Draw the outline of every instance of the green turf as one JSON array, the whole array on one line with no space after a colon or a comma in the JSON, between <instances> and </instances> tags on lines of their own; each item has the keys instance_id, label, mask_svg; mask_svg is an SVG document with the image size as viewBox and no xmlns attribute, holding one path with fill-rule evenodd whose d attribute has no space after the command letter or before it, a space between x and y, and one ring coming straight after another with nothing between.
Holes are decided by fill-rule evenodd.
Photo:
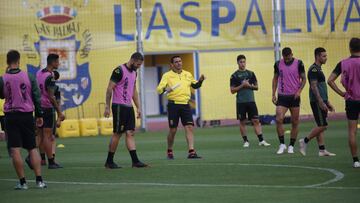
<instances>
[{"instance_id":1,"label":"green turf","mask_svg":"<svg viewBox=\"0 0 360 203\"><path fill-rule=\"evenodd\" d=\"M257 138L249 127L250 148L246 149L242 148L242 140L236 127L221 127L195 130L196 138L196 145L199 155L203 156L203 160L187 160L186 144L183 131L179 131L176 139L174 152L175 160L170 161L165 159L166 143L166 132L148 133L138 133L136 138L139 157L145 162L150 164L152 168L140 169L131 169L131 162L123 141L119 146L118 151L115 155L116 162L125 168L117 170L106 170L103 166L107 153L108 137L100 137L58 139L57 142L64 144L65 148L57 149L57 159L65 168L58 170L50 170L43 168L44 177L46 181L50 181L48 190L35 190L33 181L29 183L30 189L26 191L13 191L14 181L8 181L0 180L0 202L141 202L293 202L360 202L360 170L351 168L352 162L347 143L346 123L332 121L326 135L326 145L329 150L337 154L337 157L318 157L315 139L311 142L308 148L308 155L304 157L298 153L298 142L296 146L296 154L292 155L285 154L280 156L275 154L278 144L274 126L263 126L265 139L273 145L267 148L257 146ZM4 142L0 142L0 179L17 179L10 161L6 156ZM334 178L333 174L324 170L301 168L301 167L328 168L343 172L344 178L337 182L314 188L307 188L306 186L322 183ZM305 136L313 126L313 123L301 123L299 137ZM32 172L26 167L26 174L29 180L34 178ZM289 142L288 135L285 142Z\"/></svg>"}]
</instances>

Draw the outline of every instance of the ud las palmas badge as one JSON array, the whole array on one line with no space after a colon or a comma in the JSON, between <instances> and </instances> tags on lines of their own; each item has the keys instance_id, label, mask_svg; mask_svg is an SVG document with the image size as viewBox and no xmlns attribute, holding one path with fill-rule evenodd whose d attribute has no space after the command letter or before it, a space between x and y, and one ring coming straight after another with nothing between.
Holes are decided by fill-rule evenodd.
<instances>
[{"instance_id":1,"label":"ud las palmas badge","mask_svg":"<svg viewBox=\"0 0 360 203\"><path fill-rule=\"evenodd\" d=\"M27 57L34 58L40 57L40 64L27 64L27 71L35 75L37 71L46 68L48 54L53 53L60 55L60 65L58 71L60 74L60 79L55 83L59 86L61 93L61 105L63 110L76 107L84 103L89 97L91 89L91 80L89 72L89 63L77 64L77 54L82 60L87 60L91 49L92 36L88 28L83 28L81 23L76 19L79 10L86 8L89 0L49 0L45 1L39 0L23 0L23 7L34 13L34 15L37 19L34 25L34 32L36 36L29 34L24 34L23 45ZM30 39L37 39L31 43Z\"/></svg>"}]
</instances>

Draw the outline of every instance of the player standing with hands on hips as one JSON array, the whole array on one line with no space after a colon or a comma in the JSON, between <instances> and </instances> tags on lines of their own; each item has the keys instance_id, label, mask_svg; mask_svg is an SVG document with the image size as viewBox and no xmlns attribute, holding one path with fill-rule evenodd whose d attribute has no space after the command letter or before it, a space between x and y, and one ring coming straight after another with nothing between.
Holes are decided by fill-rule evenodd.
<instances>
[{"instance_id":1,"label":"player standing with hands on hips","mask_svg":"<svg viewBox=\"0 0 360 203\"><path fill-rule=\"evenodd\" d=\"M328 79L328 83L331 88L339 95L345 99L345 106L346 114L348 121L348 133L349 145L351 153L353 160L353 168L360 168L360 164L357 152L357 145L356 140L357 126L359 117L360 109L360 38L351 38L349 45L351 56L339 62ZM345 88L345 92L341 90L336 84L335 81L341 74L341 82L344 88Z\"/></svg>"}]
</instances>

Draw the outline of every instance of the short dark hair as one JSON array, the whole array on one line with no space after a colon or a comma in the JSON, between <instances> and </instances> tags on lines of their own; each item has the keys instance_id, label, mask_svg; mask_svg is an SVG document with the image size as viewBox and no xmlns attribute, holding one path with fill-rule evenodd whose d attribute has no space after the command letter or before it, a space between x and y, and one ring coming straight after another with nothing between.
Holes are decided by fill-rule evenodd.
<instances>
[{"instance_id":1,"label":"short dark hair","mask_svg":"<svg viewBox=\"0 0 360 203\"><path fill-rule=\"evenodd\" d=\"M321 47L319 47L314 50L314 55L315 57L320 55L322 52L326 52L325 48Z\"/></svg>"},{"instance_id":2,"label":"short dark hair","mask_svg":"<svg viewBox=\"0 0 360 203\"><path fill-rule=\"evenodd\" d=\"M20 53L16 50L10 50L7 54L7 64L10 65L14 63L17 63L20 59Z\"/></svg>"},{"instance_id":3,"label":"short dark hair","mask_svg":"<svg viewBox=\"0 0 360 203\"><path fill-rule=\"evenodd\" d=\"M353 52L360 52L360 38L357 38L355 37L351 39L349 43L350 50Z\"/></svg>"},{"instance_id":4,"label":"short dark hair","mask_svg":"<svg viewBox=\"0 0 360 203\"><path fill-rule=\"evenodd\" d=\"M246 59L245 55L241 55L243 54L237 56L237 62L239 62L239 60L243 59L247 60Z\"/></svg>"},{"instance_id":5,"label":"short dark hair","mask_svg":"<svg viewBox=\"0 0 360 203\"><path fill-rule=\"evenodd\" d=\"M136 52L131 55L131 59L135 60L139 60L144 61L144 57L140 52Z\"/></svg>"},{"instance_id":6,"label":"short dark hair","mask_svg":"<svg viewBox=\"0 0 360 203\"><path fill-rule=\"evenodd\" d=\"M288 55L292 54L292 52L291 48L287 47L286 47L282 49L282 56L290 56Z\"/></svg>"},{"instance_id":7,"label":"short dark hair","mask_svg":"<svg viewBox=\"0 0 360 203\"><path fill-rule=\"evenodd\" d=\"M172 56L170 60L170 63L173 63L175 58L182 58L178 55L174 55L176 56Z\"/></svg>"},{"instance_id":8,"label":"short dark hair","mask_svg":"<svg viewBox=\"0 0 360 203\"><path fill-rule=\"evenodd\" d=\"M51 53L53 54L49 54L47 58L47 63L48 65L57 60L58 58L59 60L59 55L55 54Z\"/></svg>"},{"instance_id":9,"label":"short dark hair","mask_svg":"<svg viewBox=\"0 0 360 203\"><path fill-rule=\"evenodd\" d=\"M56 80L58 80L60 76L60 73L59 72L55 70L56 71L53 71L55 81Z\"/></svg>"}]
</instances>

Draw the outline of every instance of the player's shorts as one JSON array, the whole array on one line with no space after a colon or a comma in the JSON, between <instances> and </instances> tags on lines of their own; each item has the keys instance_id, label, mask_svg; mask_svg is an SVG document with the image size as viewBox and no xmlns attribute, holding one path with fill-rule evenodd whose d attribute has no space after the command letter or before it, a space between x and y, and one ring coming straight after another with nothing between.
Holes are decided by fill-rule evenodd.
<instances>
[{"instance_id":1,"label":"player's shorts","mask_svg":"<svg viewBox=\"0 0 360 203\"><path fill-rule=\"evenodd\" d=\"M237 103L237 119L241 121L246 120L244 119L248 118L248 120L257 119L259 118L258 114L258 110L255 102L247 102L245 103Z\"/></svg>"},{"instance_id":2,"label":"player's shorts","mask_svg":"<svg viewBox=\"0 0 360 203\"><path fill-rule=\"evenodd\" d=\"M27 113L21 112L13 112L9 113L5 113L5 127L8 138L8 146L11 148L17 148L21 147L25 149L30 150L34 149L36 147L35 132L35 123L34 119L33 114L32 112Z\"/></svg>"},{"instance_id":3,"label":"player's shorts","mask_svg":"<svg viewBox=\"0 0 360 203\"><path fill-rule=\"evenodd\" d=\"M113 124L113 132L116 133L120 134L125 132L128 131L134 131L135 129L135 119L134 108L132 107L127 106L119 104L112 104Z\"/></svg>"},{"instance_id":4,"label":"player's shorts","mask_svg":"<svg viewBox=\"0 0 360 203\"><path fill-rule=\"evenodd\" d=\"M318 127L326 126L328 125L327 121L327 117L328 115L327 111L323 111L320 107L318 103L319 102L310 102L310 103L314 118L316 122ZM328 106L329 106L327 101L324 101L324 103Z\"/></svg>"},{"instance_id":5,"label":"player's shorts","mask_svg":"<svg viewBox=\"0 0 360 203\"><path fill-rule=\"evenodd\" d=\"M356 101L346 100L345 104L347 105L345 105L346 115L348 120L357 120L359 119L360 107L360 101Z\"/></svg>"},{"instance_id":6,"label":"player's shorts","mask_svg":"<svg viewBox=\"0 0 360 203\"><path fill-rule=\"evenodd\" d=\"M300 105L300 97L296 99L295 100L294 95L278 95L278 98L276 106L282 106L288 108L292 108L299 107Z\"/></svg>"},{"instance_id":7,"label":"player's shorts","mask_svg":"<svg viewBox=\"0 0 360 203\"><path fill-rule=\"evenodd\" d=\"M177 128L178 126L179 120L181 117L181 122L183 126L191 125L194 126L194 120L193 122L192 112L189 104L175 104L173 101L169 100L168 103L167 107L168 117L168 123L170 128Z\"/></svg>"},{"instance_id":8,"label":"player's shorts","mask_svg":"<svg viewBox=\"0 0 360 203\"><path fill-rule=\"evenodd\" d=\"M49 128L53 129L55 125L55 109L53 108L43 108L43 113L44 111L43 118L43 126L40 128Z\"/></svg>"}]
</instances>

